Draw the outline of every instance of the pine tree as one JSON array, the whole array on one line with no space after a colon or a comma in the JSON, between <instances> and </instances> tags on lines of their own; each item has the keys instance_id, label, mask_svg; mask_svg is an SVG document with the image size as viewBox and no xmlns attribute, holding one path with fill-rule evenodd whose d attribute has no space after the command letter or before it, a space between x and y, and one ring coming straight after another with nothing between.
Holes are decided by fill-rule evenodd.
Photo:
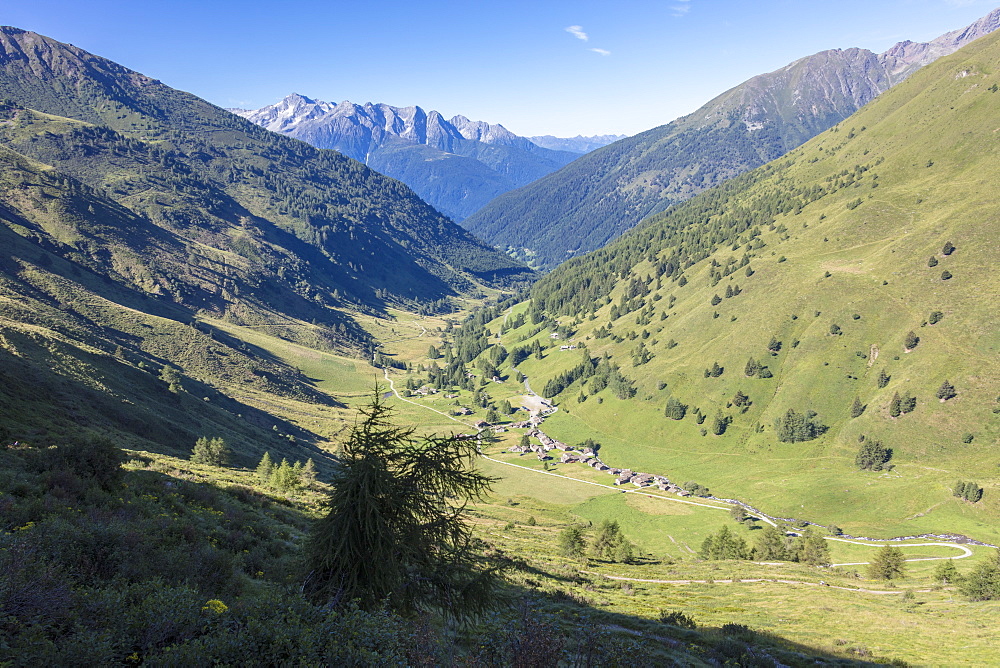
<instances>
[{"instance_id":1,"label":"pine tree","mask_svg":"<svg viewBox=\"0 0 1000 668\"><path fill-rule=\"evenodd\" d=\"M530 448L531 444L530 439L527 433L522 435L519 443L520 447L525 448Z\"/></svg>"},{"instance_id":2,"label":"pine tree","mask_svg":"<svg viewBox=\"0 0 1000 668\"><path fill-rule=\"evenodd\" d=\"M231 452L225 442L222 438L214 438L200 437L196 442L190 458L192 462L207 465L221 467L226 466L229 462Z\"/></svg>"},{"instance_id":3,"label":"pine tree","mask_svg":"<svg viewBox=\"0 0 1000 668\"><path fill-rule=\"evenodd\" d=\"M702 544L699 555L702 559L711 560L740 559L749 559L750 553L743 538L735 535L731 532L728 526L723 526L717 534L706 537Z\"/></svg>"},{"instance_id":4,"label":"pine tree","mask_svg":"<svg viewBox=\"0 0 1000 668\"><path fill-rule=\"evenodd\" d=\"M718 294L714 294L712 299L710 301L711 306L715 306L721 303L722 299Z\"/></svg>"},{"instance_id":5,"label":"pine tree","mask_svg":"<svg viewBox=\"0 0 1000 668\"><path fill-rule=\"evenodd\" d=\"M948 380L945 380L937 391L936 396L942 402L946 401L957 396L954 386L952 386Z\"/></svg>"},{"instance_id":6,"label":"pine tree","mask_svg":"<svg viewBox=\"0 0 1000 668\"><path fill-rule=\"evenodd\" d=\"M852 418L856 418L863 414L866 408L866 406L861 403L860 399L856 396L852 404L850 412Z\"/></svg>"},{"instance_id":7,"label":"pine tree","mask_svg":"<svg viewBox=\"0 0 1000 668\"><path fill-rule=\"evenodd\" d=\"M944 244L942 251L941 251L943 255L948 256L952 254L957 248L949 241Z\"/></svg>"},{"instance_id":8,"label":"pine tree","mask_svg":"<svg viewBox=\"0 0 1000 668\"><path fill-rule=\"evenodd\" d=\"M292 464L284 457L280 464L274 468L271 478L271 486L282 492L290 492L298 486L298 475Z\"/></svg>"},{"instance_id":9,"label":"pine tree","mask_svg":"<svg viewBox=\"0 0 1000 668\"><path fill-rule=\"evenodd\" d=\"M961 578L955 565L953 559L947 559L937 565L934 571L933 576L934 581L938 582L944 585L956 584Z\"/></svg>"},{"instance_id":10,"label":"pine tree","mask_svg":"<svg viewBox=\"0 0 1000 668\"><path fill-rule=\"evenodd\" d=\"M687 406L682 403L674 397L670 397L667 402L665 412L666 417L676 420L681 420L685 417L687 410Z\"/></svg>"},{"instance_id":11,"label":"pine tree","mask_svg":"<svg viewBox=\"0 0 1000 668\"><path fill-rule=\"evenodd\" d=\"M880 471L891 458L893 453L891 448L884 447L880 441L872 439L867 439L862 444L856 457L855 463L858 468L862 470Z\"/></svg>"},{"instance_id":12,"label":"pine tree","mask_svg":"<svg viewBox=\"0 0 1000 668\"><path fill-rule=\"evenodd\" d=\"M781 341L772 336L772 337L767 347L772 356L776 356L781 349L782 345Z\"/></svg>"},{"instance_id":13,"label":"pine tree","mask_svg":"<svg viewBox=\"0 0 1000 668\"><path fill-rule=\"evenodd\" d=\"M483 498L495 480L470 469L477 457L476 440L451 437L414 437L415 429L395 426L390 419L391 411L376 390L370 404L361 411L363 419L352 429L331 480L332 493L327 501L328 513L314 525L304 549L306 580L302 589L311 600L323 603L356 601L364 609L376 609L386 605L405 614L432 609L454 617L464 617L485 611L497 603L497 572L505 566L499 557L478 554L464 512L467 502Z\"/></svg>"},{"instance_id":14,"label":"pine tree","mask_svg":"<svg viewBox=\"0 0 1000 668\"><path fill-rule=\"evenodd\" d=\"M904 339L904 346L906 350L912 350L916 348L920 340L918 336L912 331L909 331Z\"/></svg>"},{"instance_id":15,"label":"pine tree","mask_svg":"<svg viewBox=\"0 0 1000 668\"><path fill-rule=\"evenodd\" d=\"M260 461L256 469L257 478L260 483L265 485L269 483L274 469L274 465L269 452L266 451Z\"/></svg>"},{"instance_id":16,"label":"pine tree","mask_svg":"<svg viewBox=\"0 0 1000 668\"><path fill-rule=\"evenodd\" d=\"M160 380L167 384L169 392L176 394L182 391L183 387L181 383L181 373L175 368L165 364L161 369L160 374Z\"/></svg>"},{"instance_id":17,"label":"pine tree","mask_svg":"<svg viewBox=\"0 0 1000 668\"><path fill-rule=\"evenodd\" d=\"M827 541L821 535L814 533L810 527L803 534L801 539L796 546L795 560L799 562L815 566L827 566L831 563Z\"/></svg>"},{"instance_id":18,"label":"pine tree","mask_svg":"<svg viewBox=\"0 0 1000 668\"><path fill-rule=\"evenodd\" d=\"M724 434L729 424L729 418L718 411L712 422L711 428L713 435L720 435Z\"/></svg>"},{"instance_id":19,"label":"pine tree","mask_svg":"<svg viewBox=\"0 0 1000 668\"><path fill-rule=\"evenodd\" d=\"M936 257L932 256L928 259L928 267L932 268L937 266L938 265L938 261Z\"/></svg>"},{"instance_id":20,"label":"pine tree","mask_svg":"<svg viewBox=\"0 0 1000 668\"><path fill-rule=\"evenodd\" d=\"M879 374L877 381L877 385L879 389L886 387L889 382L891 378L885 371L886 370L882 369Z\"/></svg>"},{"instance_id":21,"label":"pine tree","mask_svg":"<svg viewBox=\"0 0 1000 668\"><path fill-rule=\"evenodd\" d=\"M1000 599L1000 550L996 550L992 556L980 562L968 575L963 578L959 588L961 593L973 601L983 601Z\"/></svg>"},{"instance_id":22,"label":"pine tree","mask_svg":"<svg viewBox=\"0 0 1000 668\"><path fill-rule=\"evenodd\" d=\"M596 558L610 561L627 563L632 560L635 549L622 533L617 521L604 520L600 526L591 547L591 551Z\"/></svg>"},{"instance_id":23,"label":"pine tree","mask_svg":"<svg viewBox=\"0 0 1000 668\"><path fill-rule=\"evenodd\" d=\"M754 550L753 559L761 561L780 561L787 560L789 556L786 544L786 538L783 531L774 526L767 525L759 535Z\"/></svg>"},{"instance_id":24,"label":"pine tree","mask_svg":"<svg viewBox=\"0 0 1000 668\"><path fill-rule=\"evenodd\" d=\"M313 458L308 458L301 470L301 480L304 485L309 486L316 482L317 478L317 472Z\"/></svg>"},{"instance_id":25,"label":"pine tree","mask_svg":"<svg viewBox=\"0 0 1000 668\"><path fill-rule=\"evenodd\" d=\"M902 550L887 543L879 550L876 553L868 568L868 574L871 579L876 579L891 580L904 577L905 569L904 556Z\"/></svg>"},{"instance_id":26,"label":"pine tree","mask_svg":"<svg viewBox=\"0 0 1000 668\"><path fill-rule=\"evenodd\" d=\"M586 547L586 540L582 531L579 527L571 526L566 528L560 533L559 542L560 551L564 556L572 558L581 558L585 555Z\"/></svg>"},{"instance_id":27,"label":"pine tree","mask_svg":"<svg viewBox=\"0 0 1000 668\"><path fill-rule=\"evenodd\" d=\"M745 367L745 374L747 377L751 377L755 376L758 372L760 368L759 364L753 357L749 358Z\"/></svg>"},{"instance_id":28,"label":"pine tree","mask_svg":"<svg viewBox=\"0 0 1000 668\"><path fill-rule=\"evenodd\" d=\"M890 402L889 407L889 412L890 416L894 418L899 417L901 411L900 402L900 398L898 392L896 392Z\"/></svg>"},{"instance_id":29,"label":"pine tree","mask_svg":"<svg viewBox=\"0 0 1000 668\"><path fill-rule=\"evenodd\" d=\"M983 489L973 482L966 482L962 495L964 499L972 503L977 503L983 497Z\"/></svg>"}]
</instances>

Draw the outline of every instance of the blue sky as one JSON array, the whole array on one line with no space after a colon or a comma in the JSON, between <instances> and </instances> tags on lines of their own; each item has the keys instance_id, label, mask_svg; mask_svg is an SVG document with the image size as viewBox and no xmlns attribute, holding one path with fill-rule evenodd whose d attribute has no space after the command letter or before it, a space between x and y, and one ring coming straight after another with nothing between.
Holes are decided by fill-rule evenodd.
<instances>
[{"instance_id":1,"label":"blue sky","mask_svg":"<svg viewBox=\"0 0 1000 668\"><path fill-rule=\"evenodd\" d=\"M237 2L233 0L160 0L153 2L110 0L23 0L0 8L0 22L69 42L223 106L261 107L293 92L329 101L382 102L398 106L415 105L505 125L520 135L632 134L673 120L750 77L824 49L858 46L881 52L899 40L925 41L974 21L1000 4L1000 0L532 0L446 2L433 0Z\"/></svg>"}]
</instances>

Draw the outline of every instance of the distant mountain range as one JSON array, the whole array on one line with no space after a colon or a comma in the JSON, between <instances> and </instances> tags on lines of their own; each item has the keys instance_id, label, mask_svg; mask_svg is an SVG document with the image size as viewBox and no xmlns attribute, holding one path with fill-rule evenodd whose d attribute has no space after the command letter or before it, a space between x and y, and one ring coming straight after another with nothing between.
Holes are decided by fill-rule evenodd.
<instances>
[{"instance_id":1,"label":"distant mountain range","mask_svg":"<svg viewBox=\"0 0 1000 668\"><path fill-rule=\"evenodd\" d=\"M561 138L550 135L536 136L531 136L527 138L537 145L549 149L583 154L627 137L627 135L607 134L587 137L579 135L571 138Z\"/></svg>"},{"instance_id":2,"label":"distant mountain range","mask_svg":"<svg viewBox=\"0 0 1000 668\"><path fill-rule=\"evenodd\" d=\"M569 163L582 153L615 140L618 136L564 138L540 137L537 142L514 134L501 125L470 120L460 115L447 120L437 111L426 112L418 106L400 108L384 104L328 103L293 93L274 105L255 110L230 109L264 128L300 139L319 148L334 149L408 185L427 202L456 221L463 220L498 195L531 182Z\"/></svg>"},{"instance_id":3,"label":"distant mountain range","mask_svg":"<svg viewBox=\"0 0 1000 668\"><path fill-rule=\"evenodd\" d=\"M840 121L923 66L996 29L1000 23L1000 9L967 27L944 35L928 43L900 42L882 54L856 48L824 51L796 61L776 71L753 78L715 98L688 116L595 150L547 177L498 197L463 223L469 230L540 268L549 269L570 257L599 248L642 220L725 180L774 159Z\"/></svg>"}]
</instances>

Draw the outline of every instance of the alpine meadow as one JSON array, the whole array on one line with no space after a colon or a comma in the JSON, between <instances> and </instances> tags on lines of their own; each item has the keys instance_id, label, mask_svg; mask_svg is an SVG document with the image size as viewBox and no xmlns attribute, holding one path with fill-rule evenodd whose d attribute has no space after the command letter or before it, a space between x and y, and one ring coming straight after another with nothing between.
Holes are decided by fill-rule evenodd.
<instances>
[{"instance_id":1,"label":"alpine meadow","mask_svg":"<svg viewBox=\"0 0 1000 668\"><path fill-rule=\"evenodd\" d=\"M253 98L220 106L76 46L16 26L0 29L0 665L470 666L474 667L1000 665L994 620L1000 609L1000 204L1000 8L928 42L902 41L880 54L861 48L825 50L732 88L684 117L627 138L612 126L591 136L557 136L385 103L325 103L296 94L268 106ZM604 68L628 54L599 31L569 24L560 35ZM290 60L257 73L283 91L321 79L322 66ZM379 60L334 41L340 78ZM469 35L456 32L445 41L456 67L474 58ZM365 32L360 18L345 9L331 35ZM448 83L440 74L420 79L431 107ZM502 34L510 25L471 6L468 16ZM434 73L428 53L412 52L408 66ZM706 3L684 2L672 18L687 21ZM463 81L470 110L483 109L472 79ZM537 50L538 72L524 72L524 85L553 65Z\"/></svg>"}]
</instances>

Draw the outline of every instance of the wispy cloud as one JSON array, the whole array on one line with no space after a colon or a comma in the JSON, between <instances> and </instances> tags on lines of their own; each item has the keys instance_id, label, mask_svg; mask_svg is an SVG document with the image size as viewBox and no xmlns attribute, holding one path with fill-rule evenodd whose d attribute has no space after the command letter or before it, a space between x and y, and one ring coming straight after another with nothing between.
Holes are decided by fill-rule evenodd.
<instances>
[{"instance_id":1,"label":"wispy cloud","mask_svg":"<svg viewBox=\"0 0 1000 668\"><path fill-rule=\"evenodd\" d=\"M603 56L607 56L611 55L611 52L607 50L599 48L590 48L589 50L593 52L597 53Z\"/></svg>"},{"instance_id":2,"label":"wispy cloud","mask_svg":"<svg viewBox=\"0 0 1000 668\"><path fill-rule=\"evenodd\" d=\"M673 16L678 18L686 16L691 10L690 0L676 0L677 4L671 5L670 8Z\"/></svg>"},{"instance_id":3,"label":"wispy cloud","mask_svg":"<svg viewBox=\"0 0 1000 668\"><path fill-rule=\"evenodd\" d=\"M565 28L565 31L571 34L578 39L584 41L588 41L589 37L582 27L578 25L573 25Z\"/></svg>"}]
</instances>

